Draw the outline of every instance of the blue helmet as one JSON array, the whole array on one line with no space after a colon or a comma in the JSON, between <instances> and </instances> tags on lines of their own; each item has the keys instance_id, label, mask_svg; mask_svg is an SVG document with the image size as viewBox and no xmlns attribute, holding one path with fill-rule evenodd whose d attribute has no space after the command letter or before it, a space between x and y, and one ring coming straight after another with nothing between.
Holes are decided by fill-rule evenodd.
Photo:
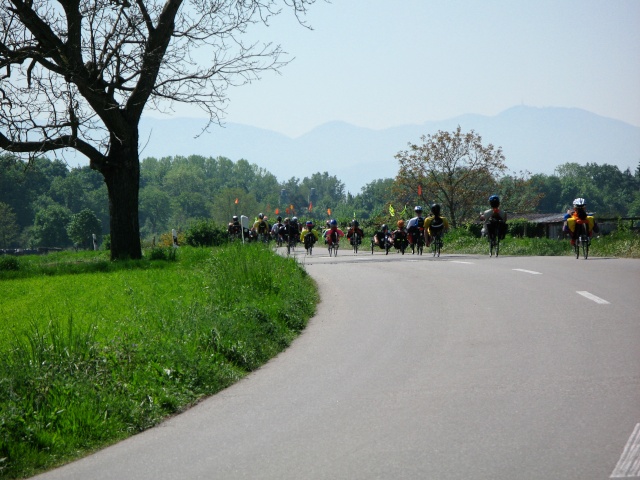
<instances>
[{"instance_id":1,"label":"blue helmet","mask_svg":"<svg viewBox=\"0 0 640 480\"><path fill-rule=\"evenodd\" d=\"M333 228L333 226L337 226L338 225L337 220L333 219L331 219L330 224Z\"/></svg>"},{"instance_id":2,"label":"blue helmet","mask_svg":"<svg viewBox=\"0 0 640 480\"><path fill-rule=\"evenodd\" d=\"M491 206L495 208L495 207L499 206L500 202L500 200L498 196L496 195L491 195L489 198L489 202Z\"/></svg>"}]
</instances>

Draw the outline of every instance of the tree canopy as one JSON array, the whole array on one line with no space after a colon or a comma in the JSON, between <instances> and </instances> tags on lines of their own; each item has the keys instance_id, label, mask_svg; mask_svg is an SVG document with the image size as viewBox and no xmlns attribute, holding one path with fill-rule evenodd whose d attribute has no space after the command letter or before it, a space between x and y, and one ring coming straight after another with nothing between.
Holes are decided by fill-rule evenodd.
<instances>
[{"instance_id":1,"label":"tree canopy","mask_svg":"<svg viewBox=\"0 0 640 480\"><path fill-rule=\"evenodd\" d=\"M400 199L400 203L414 203L427 204L433 201L442 205L449 216L452 226L457 226L461 220L477 216L479 198L487 198L495 189L496 181L507 169L502 149L491 144L483 146L481 136L472 130L464 134L459 125L454 132L439 131L434 134L421 137L422 144L410 144L408 149L400 152L395 156L399 163L399 170L396 180L396 196Z\"/></svg>"},{"instance_id":2,"label":"tree canopy","mask_svg":"<svg viewBox=\"0 0 640 480\"><path fill-rule=\"evenodd\" d=\"M89 159L90 167L103 175L108 190L112 258L141 258L138 207L140 173L139 156L139 122L144 110L170 109L174 103L194 104L208 114L211 122L219 120L227 102L226 89L259 79L261 72L280 69L286 62L281 47L267 42L247 42L245 34L254 23L265 23L284 8L291 9L300 21L315 0L142 0L105 2L98 0L39 2L27 0L7 0L0 3L0 20L4 26L0 43L0 66L3 71L0 100L0 148L33 158L47 152L77 151ZM199 202L197 198L184 198L183 203Z\"/></svg>"}]
</instances>

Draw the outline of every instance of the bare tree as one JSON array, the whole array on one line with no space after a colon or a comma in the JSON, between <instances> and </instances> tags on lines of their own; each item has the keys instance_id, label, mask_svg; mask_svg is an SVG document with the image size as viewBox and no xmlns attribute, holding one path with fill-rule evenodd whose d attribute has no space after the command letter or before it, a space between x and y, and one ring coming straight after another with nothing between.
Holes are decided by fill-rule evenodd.
<instances>
[{"instance_id":1,"label":"bare tree","mask_svg":"<svg viewBox=\"0 0 640 480\"><path fill-rule=\"evenodd\" d=\"M79 152L88 158L92 168L102 173L108 189L112 259L141 257L138 214L139 164L139 122L144 109L171 109L176 102L197 105L209 115L209 122L219 122L224 112L227 88L257 80L265 70L279 70L285 63L281 46L248 42L244 40L248 28L254 24L268 24L270 18L286 9L292 10L301 24L313 0L61 0L55 1L1 0L0 12L0 148L32 158L45 152Z\"/></svg>"},{"instance_id":2,"label":"bare tree","mask_svg":"<svg viewBox=\"0 0 640 480\"><path fill-rule=\"evenodd\" d=\"M395 155L400 167L395 183L396 196L405 200L415 198L406 192L418 192L419 202L424 203L433 200L443 205L445 211L449 216L453 227L457 226L461 220L472 218L477 215L476 207L483 197L487 197L495 187L498 177L507 169L501 147L496 148L491 144L484 146L481 137L472 130L463 134L459 125L455 132L440 131L433 135L421 136L422 145L409 144L409 149Z\"/></svg>"}]
</instances>

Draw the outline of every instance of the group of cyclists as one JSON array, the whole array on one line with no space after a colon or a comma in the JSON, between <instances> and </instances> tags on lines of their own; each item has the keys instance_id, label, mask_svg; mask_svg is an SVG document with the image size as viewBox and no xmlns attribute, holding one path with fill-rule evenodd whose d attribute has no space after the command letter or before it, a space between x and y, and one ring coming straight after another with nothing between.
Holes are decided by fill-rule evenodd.
<instances>
[{"instance_id":1,"label":"group of cyclists","mask_svg":"<svg viewBox=\"0 0 640 480\"><path fill-rule=\"evenodd\" d=\"M303 243L308 254L321 237L330 248L339 244L341 238L346 236L351 246L356 248L362 243L364 233L356 219L352 220L346 233L338 227L337 219L328 219L320 233L311 220L301 223L296 216L283 218L279 215L272 226L266 216L260 213L251 228L243 228L236 215L228 225L228 232L231 240L242 237L247 241L257 241L268 242L273 240L280 246L294 247L298 242ZM417 247L421 253L423 247L429 247L434 240L441 241L441 237L449 228L449 222L441 213L441 206L435 202L430 208L430 216L423 217L423 207L418 205L414 207L415 216L405 223L403 219L398 220L395 228L392 232L386 224L381 225L379 230L372 237L372 248L377 247L388 251L391 246L404 254L405 249L409 248L415 253ZM496 195L491 195L488 200L490 208L480 214L480 218L483 222L482 235L488 238L490 242L497 242L505 238L507 231L507 214L500 209L500 198ZM589 236L598 231L598 227L593 218L586 213L586 201L582 198L576 198L573 203L574 209L566 214L563 230L571 235L571 244L575 245L577 225L586 224Z\"/></svg>"}]
</instances>

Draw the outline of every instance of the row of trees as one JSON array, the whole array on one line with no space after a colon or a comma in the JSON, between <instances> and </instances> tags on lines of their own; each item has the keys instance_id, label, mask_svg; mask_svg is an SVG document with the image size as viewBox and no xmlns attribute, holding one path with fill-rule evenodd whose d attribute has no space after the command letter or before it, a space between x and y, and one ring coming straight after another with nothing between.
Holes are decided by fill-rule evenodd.
<instances>
[{"instance_id":1,"label":"row of trees","mask_svg":"<svg viewBox=\"0 0 640 480\"><path fill-rule=\"evenodd\" d=\"M494 192L502 196L504 208L513 213L561 212L570 206L571 200L579 195L587 198L590 210L607 217L640 215L640 164L634 174L609 165L567 163L558 167L553 175L538 174L533 176L508 174L501 149L484 145L476 132L462 133L459 127L455 132L442 132L422 138L422 142L398 153L399 172L395 179L378 179L368 184L356 195L346 192L344 184L334 176L319 172L301 180L294 177L281 183L270 172L245 160L234 162L227 158L194 156L185 157L147 158L142 161L138 212L141 224L141 237L149 239L173 229L186 229L194 220L208 218L224 225L234 215L246 215L252 218L262 212L274 219L277 215L309 218L319 222L331 216L346 220L354 217L376 223L388 222L412 215L412 205L439 203L454 226L476 219L479 211L486 208L486 198ZM91 236L109 234L108 192L102 175L88 167L68 168L63 162L39 157L29 162L7 155L0 157L0 248L72 245L91 246Z\"/></svg>"},{"instance_id":2,"label":"row of trees","mask_svg":"<svg viewBox=\"0 0 640 480\"><path fill-rule=\"evenodd\" d=\"M333 216L350 216L369 217L369 212L381 211L388 200L391 180L379 180L366 187L361 194L354 196L347 193L344 184L334 176L319 172L302 179L293 177L281 183L267 170L245 160L235 162L223 157L190 156L186 157L146 158L140 164L141 175L138 211L141 225L141 236L148 239L172 229L184 229L195 220L205 218L225 224L234 216L243 214L253 218L261 211L271 217L296 215L317 220L325 218L330 210ZM42 157L26 162L11 156L0 156L0 231L5 232L0 238L0 248L69 246L73 243L83 244L90 241L92 232L98 235L110 233L107 189L101 175L87 166L69 169L63 162ZM68 233L70 222L82 212L86 228L82 241ZM93 222L86 221L87 211L95 218Z\"/></svg>"}]
</instances>

